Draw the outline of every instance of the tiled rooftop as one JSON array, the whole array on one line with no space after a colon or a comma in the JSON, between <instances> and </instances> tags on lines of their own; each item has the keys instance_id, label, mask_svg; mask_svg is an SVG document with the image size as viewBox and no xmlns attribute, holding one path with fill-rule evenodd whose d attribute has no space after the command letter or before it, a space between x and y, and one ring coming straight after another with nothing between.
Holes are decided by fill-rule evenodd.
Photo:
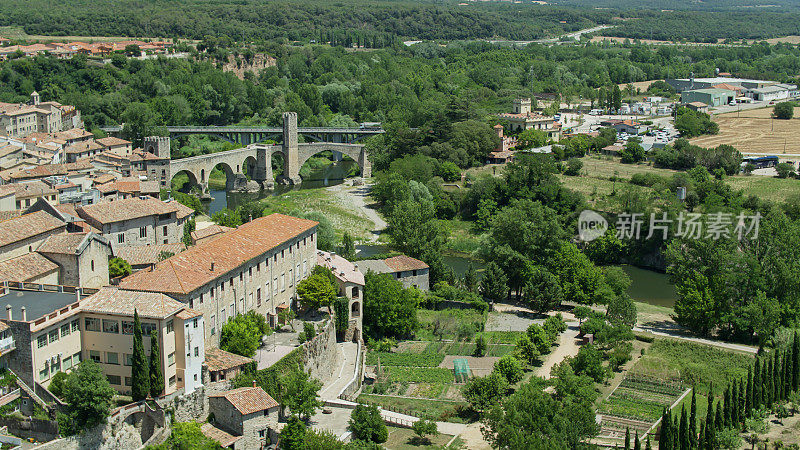
<instances>
[{"instance_id":1,"label":"tiled rooftop","mask_svg":"<svg viewBox=\"0 0 800 450\"><path fill-rule=\"evenodd\" d=\"M103 224L117 222L155 215L166 214L179 211L178 202L165 202L149 197L145 198L134 197L130 198L107 202L103 202L85 206L79 208L79 211L86 215Z\"/></svg>"},{"instance_id":2,"label":"tiled rooftop","mask_svg":"<svg viewBox=\"0 0 800 450\"><path fill-rule=\"evenodd\" d=\"M155 319L164 319L184 309L186 305L163 294L151 292L144 292L127 290L110 287L104 287L99 291L83 300L81 306L82 311L104 314L112 314L130 316L134 308L141 317Z\"/></svg>"},{"instance_id":3,"label":"tiled rooftop","mask_svg":"<svg viewBox=\"0 0 800 450\"><path fill-rule=\"evenodd\" d=\"M208 368L209 371L214 371L227 370L241 366L254 361L253 359L228 352L218 348L206 348L205 357L205 364Z\"/></svg>"},{"instance_id":4,"label":"tiled rooftop","mask_svg":"<svg viewBox=\"0 0 800 450\"><path fill-rule=\"evenodd\" d=\"M223 397L227 400L243 415L245 415L265 410L279 406L275 400L260 387L243 387L219 394L211 395L211 397Z\"/></svg>"},{"instance_id":5,"label":"tiled rooftop","mask_svg":"<svg viewBox=\"0 0 800 450\"><path fill-rule=\"evenodd\" d=\"M57 265L38 253L34 252L4 261L0 263L0 281L17 281L22 282L34 279L58 269Z\"/></svg>"},{"instance_id":6,"label":"tiled rooftop","mask_svg":"<svg viewBox=\"0 0 800 450\"><path fill-rule=\"evenodd\" d=\"M0 222L0 247L51 231L67 226L64 222L43 211L37 211L32 213Z\"/></svg>"}]
</instances>

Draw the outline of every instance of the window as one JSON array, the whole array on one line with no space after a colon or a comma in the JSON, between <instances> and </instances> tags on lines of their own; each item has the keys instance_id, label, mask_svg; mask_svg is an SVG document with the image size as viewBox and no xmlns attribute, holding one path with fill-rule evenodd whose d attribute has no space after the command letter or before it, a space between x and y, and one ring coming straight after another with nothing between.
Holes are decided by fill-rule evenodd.
<instances>
[{"instance_id":1,"label":"window","mask_svg":"<svg viewBox=\"0 0 800 450\"><path fill-rule=\"evenodd\" d=\"M256 292L256 295L257 307L260 307L261 305L261 290L259 287Z\"/></svg>"},{"instance_id":2,"label":"window","mask_svg":"<svg viewBox=\"0 0 800 450\"><path fill-rule=\"evenodd\" d=\"M289 287L292 287L293 285L293 269L289 269L288 273L289 283Z\"/></svg>"},{"instance_id":3,"label":"window","mask_svg":"<svg viewBox=\"0 0 800 450\"><path fill-rule=\"evenodd\" d=\"M168 229L166 225L164 225L163 228L163 235L166 236L167 236L168 232Z\"/></svg>"},{"instance_id":4,"label":"window","mask_svg":"<svg viewBox=\"0 0 800 450\"><path fill-rule=\"evenodd\" d=\"M307 260L304 260L303 263L303 276L306 276L307 274Z\"/></svg>"},{"instance_id":5,"label":"window","mask_svg":"<svg viewBox=\"0 0 800 450\"><path fill-rule=\"evenodd\" d=\"M37 348L41 348L46 346L47 344L47 335L46 333L39 336L38 335L37 342Z\"/></svg>"},{"instance_id":6,"label":"window","mask_svg":"<svg viewBox=\"0 0 800 450\"><path fill-rule=\"evenodd\" d=\"M417 270L413 270L412 274L414 275L412 276L417 276Z\"/></svg>"},{"instance_id":7,"label":"window","mask_svg":"<svg viewBox=\"0 0 800 450\"><path fill-rule=\"evenodd\" d=\"M259 438L264 438L265 436L265 430L259 430L258 435L259 433ZM265 409L265 416L267 412Z\"/></svg>"},{"instance_id":8,"label":"window","mask_svg":"<svg viewBox=\"0 0 800 450\"><path fill-rule=\"evenodd\" d=\"M106 352L106 363L109 364L119 365L118 353L114 352Z\"/></svg>"},{"instance_id":9,"label":"window","mask_svg":"<svg viewBox=\"0 0 800 450\"><path fill-rule=\"evenodd\" d=\"M273 296L277 296L278 292L278 279L276 276L273 281L273 290L274 288Z\"/></svg>"},{"instance_id":10,"label":"window","mask_svg":"<svg viewBox=\"0 0 800 450\"><path fill-rule=\"evenodd\" d=\"M103 332L108 333L119 334L119 322L115 320L102 319Z\"/></svg>"},{"instance_id":11,"label":"window","mask_svg":"<svg viewBox=\"0 0 800 450\"><path fill-rule=\"evenodd\" d=\"M122 334L127 335L133 335L134 333L134 322L130 321L122 321Z\"/></svg>"},{"instance_id":12,"label":"window","mask_svg":"<svg viewBox=\"0 0 800 450\"><path fill-rule=\"evenodd\" d=\"M100 319L90 317L86 317L84 321L84 329L88 331L94 331L99 332L101 326Z\"/></svg>"},{"instance_id":13,"label":"window","mask_svg":"<svg viewBox=\"0 0 800 450\"><path fill-rule=\"evenodd\" d=\"M98 363L102 362L101 361L100 351L99 353L99 351L90 350L89 353L90 359L95 362Z\"/></svg>"},{"instance_id":14,"label":"window","mask_svg":"<svg viewBox=\"0 0 800 450\"><path fill-rule=\"evenodd\" d=\"M200 347L196 346L194 348L194 356L197 357L199 356L199 348Z\"/></svg>"},{"instance_id":15,"label":"window","mask_svg":"<svg viewBox=\"0 0 800 450\"><path fill-rule=\"evenodd\" d=\"M248 275L251 279L252 277L252 267L248 268Z\"/></svg>"},{"instance_id":16,"label":"window","mask_svg":"<svg viewBox=\"0 0 800 450\"><path fill-rule=\"evenodd\" d=\"M171 376L169 379L169 385L171 386L175 385L176 381L176 376Z\"/></svg>"},{"instance_id":17,"label":"window","mask_svg":"<svg viewBox=\"0 0 800 450\"><path fill-rule=\"evenodd\" d=\"M72 358L73 364L76 365L81 362L81 354L82 353L78 352L74 354Z\"/></svg>"},{"instance_id":18,"label":"window","mask_svg":"<svg viewBox=\"0 0 800 450\"><path fill-rule=\"evenodd\" d=\"M76 319L72 321L71 326L71 331L73 332L77 332L79 329L79 321L80 320Z\"/></svg>"},{"instance_id":19,"label":"window","mask_svg":"<svg viewBox=\"0 0 800 450\"><path fill-rule=\"evenodd\" d=\"M172 333L174 329L174 325L173 320L169 320L166 324L166 333Z\"/></svg>"},{"instance_id":20,"label":"window","mask_svg":"<svg viewBox=\"0 0 800 450\"><path fill-rule=\"evenodd\" d=\"M300 278L301 276L301 266L299 262L296 266L296 269L295 274L297 278Z\"/></svg>"},{"instance_id":21,"label":"window","mask_svg":"<svg viewBox=\"0 0 800 450\"><path fill-rule=\"evenodd\" d=\"M145 227L140 227L139 230L139 234L140 238L146 238L147 236L147 228Z\"/></svg>"},{"instance_id":22,"label":"window","mask_svg":"<svg viewBox=\"0 0 800 450\"><path fill-rule=\"evenodd\" d=\"M93 259L91 262L91 271L94 271L95 269L95 265Z\"/></svg>"},{"instance_id":23,"label":"window","mask_svg":"<svg viewBox=\"0 0 800 450\"><path fill-rule=\"evenodd\" d=\"M64 337L70 334L70 325L68 324L66 324L61 326L61 337Z\"/></svg>"},{"instance_id":24,"label":"window","mask_svg":"<svg viewBox=\"0 0 800 450\"><path fill-rule=\"evenodd\" d=\"M124 233L120 233L119 235L118 233L118 243L122 244L123 243L125 242Z\"/></svg>"},{"instance_id":25,"label":"window","mask_svg":"<svg viewBox=\"0 0 800 450\"><path fill-rule=\"evenodd\" d=\"M120 385L121 383L121 378L120 376L112 375L107 375L108 382L113 385Z\"/></svg>"},{"instance_id":26,"label":"window","mask_svg":"<svg viewBox=\"0 0 800 450\"><path fill-rule=\"evenodd\" d=\"M49 373L49 369L46 363L44 369L39 372L39 374L40 380L44 380L48 377Z\"/></svg>"},{"instance_id":27,"label":"window","mask_svg":"<svg viewBox=\"0 0 800 450\"><path fill-rule=\"evenodd\" d=\"M127 366L132 366L132 354L124 353L124 365Z\"/></svg>"},{"instance_id":28,"label":"window","mask_svg":"<svg viewBox=\"0 0 800 450\"><path fill-rule=\"evenodd\" d=\"M155 323L147 322L142 322L141 325L143 336L148 336L148 338L153 331L157 331L157 326Z\"/></svg>"},{"instance_id":29,"label":"window","mask_svg":"<svg viewBox=\"0 0 800 450\"><path fill-rule=\"evenodd\" d=\"M72 359L71 357L67 357L62 361L63 369L65 371L71 368L73 364Z\"/></svg>"},{"instance_id":30,"label":"window","mask_svg":"<svg viewBox=\"0 0 800 450\"><path fill-rule=\"evenodd\" d=\"M211 315L210 325L211 329L210 330L210 334L213 335L215 334L215 315Z\"/></svg>"},{"instance_id":31,"label":"window","mask_svg":"<svg viewBox=\"0 0 800 450\"><path fill-rule=\"evenodd\" d=\"M175 353L173 352L168 355L168 366L171 366L175 364Z\"/></svg>"},{"instance_id":32,"label":"window","mask_svg":"<svg viewBox=\"0 0 800 450\"><path fill-rule=\"evenodd\" d=\"M125 377L124 379L125 383L125 386L132 386L132 377Z\"/></svg>"},{"instance_id":33,"label":"window","mask_svg":"<svg viewBox=\"0 0 800 450\"><path fill-rule=\"evenodd\" d=\"M199 319L195 318L193 320L193 328L197 328L198 326L198 320Z\"/></svg>"},{"instance_id":34,"label":"window","mask_svg":"<svg viewBox=\"0 0 800 450\"><path fill-rule=\"evenodd\" d=\"M226 320L226 313L225 308L222 308L221 311L221 324L225 324Z\"/></svg>"},{"instance_id":35,"label":"window","mask_svg":"<svg viewBox=\"0 0 800 450\"><path fill-rule=\"evenodd\" d=\"M61 370L61 361L60 359L51 365L51 373L56 374L54 373Z\"/></svg>"},{"instance_id":36,"label":"window","mask_svg":"<svg viewBox=\"0 0 800 450\"><path fill-rule=\"evenodd\" d=\"M51 343L56 342L59 338L59 333L58 329L54 329L49 332L49 343Z\"/></svg>"}]
</instances>

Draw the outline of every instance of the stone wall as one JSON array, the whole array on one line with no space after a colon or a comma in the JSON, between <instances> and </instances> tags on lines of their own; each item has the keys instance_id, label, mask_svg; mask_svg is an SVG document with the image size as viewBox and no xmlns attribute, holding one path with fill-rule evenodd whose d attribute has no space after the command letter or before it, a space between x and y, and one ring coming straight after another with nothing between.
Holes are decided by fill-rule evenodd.
<instances>
[{"instance_id":1,"label":"stone wall","mask_svg":"<svg viewBox=\"0 0 800 450\"><path fill-rule=\"evenodd\" d=\"M232 388L230 380L217 381L219 382L208 383L188 395L176 397L170 405L174 411L174 417L176 422L200 421L201 422L206 420L209 414L209 396L227 391Z\"/></svg>"},{"instance_id":2,"label":"stone wall","mask_svg":"<svg viewBox=\"0 0 800 450\"><path fill-rule=\"evenodd\" d=\"M303 344L303 349L301 358L304 370L324 384L337 375L342 364L342 356L337 344L335 326L333 320L328 320L324 326L322 331L310 341Z\"/></svg>"},{"instance_id":3,"label":"stone wall","mask_svg":"<svg viewBox=\"0 0 800 450\"><path fill-rule=\"evenodd\" d=\"M32 418L27 418L23 420L19 420L14 418L0 418L0 427L8 427L8 431L14 435L26 439L31 437L39 441L47 441L55 438L58 434L58 426L56 422L47 420Z\"/></svg>"}]
</instances>

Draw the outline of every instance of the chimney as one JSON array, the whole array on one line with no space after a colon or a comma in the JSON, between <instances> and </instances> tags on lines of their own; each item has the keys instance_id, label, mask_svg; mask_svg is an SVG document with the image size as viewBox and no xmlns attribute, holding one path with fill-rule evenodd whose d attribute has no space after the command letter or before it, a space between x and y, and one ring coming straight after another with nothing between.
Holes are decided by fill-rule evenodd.
<instances>
[{"instance_id":1,"label":"chimney","mask_svg":"<svg viewBox=\"0 0 800 450\"><path fill-rule=\"evenodd\" d=\"M27 321L26 307L24 306L22 306L21 309L22 321L25 322Z\"/></svg>"},{"instance_id":2,"label":"chimney","mask_svg":"<svg viewBox=\"0 0 800 450\"><path fill-rule=\"evenodd\" d=\"M253 387L257 387L256 382L256 381L257 380L253 379Z\"/></svg>"},{"instance_id":3,"label":"chimney","mask_svg":"<svg viewBox=\"0 0 800 450\"><path fill-rule=\"evenodd\" d=\"M6 308L7 314L7 319L10 321L14 320L13 319L12 312L12 308L10 304L7 304Z\"/></svg>"},{"instance_id":4,"label":"chimney","mask_svg":"<svg viewBox=\"0 0 800 450\"><path fill-rule=\"evenodd\" d=\"M215 263L212 261L210 266L210 270L213 272L215 267Z\"/></svg>"}]
</instances>

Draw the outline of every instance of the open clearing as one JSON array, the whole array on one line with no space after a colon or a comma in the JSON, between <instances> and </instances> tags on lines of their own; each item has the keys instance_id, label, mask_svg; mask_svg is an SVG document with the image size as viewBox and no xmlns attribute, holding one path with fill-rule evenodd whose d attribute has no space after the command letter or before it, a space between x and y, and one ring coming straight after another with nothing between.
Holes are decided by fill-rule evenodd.
<instances>
[{"instance_id":1,"label":"open clearing","mask_svg":"<svg viewBox=\"0 0 800 450\"><path fill-rule=\"evenodd\" d=\"M734 145L741 153L794 154L800 153L800 139L798 139L798 131L800 127L800 107L795 107L795 119L787 120L771 120L772 108L766 108L714 115L713 120L719 124L719 134L703 136L691 139L691 143L705 147L715 147L722 144Z\"/></svg>"}]
</instances>

